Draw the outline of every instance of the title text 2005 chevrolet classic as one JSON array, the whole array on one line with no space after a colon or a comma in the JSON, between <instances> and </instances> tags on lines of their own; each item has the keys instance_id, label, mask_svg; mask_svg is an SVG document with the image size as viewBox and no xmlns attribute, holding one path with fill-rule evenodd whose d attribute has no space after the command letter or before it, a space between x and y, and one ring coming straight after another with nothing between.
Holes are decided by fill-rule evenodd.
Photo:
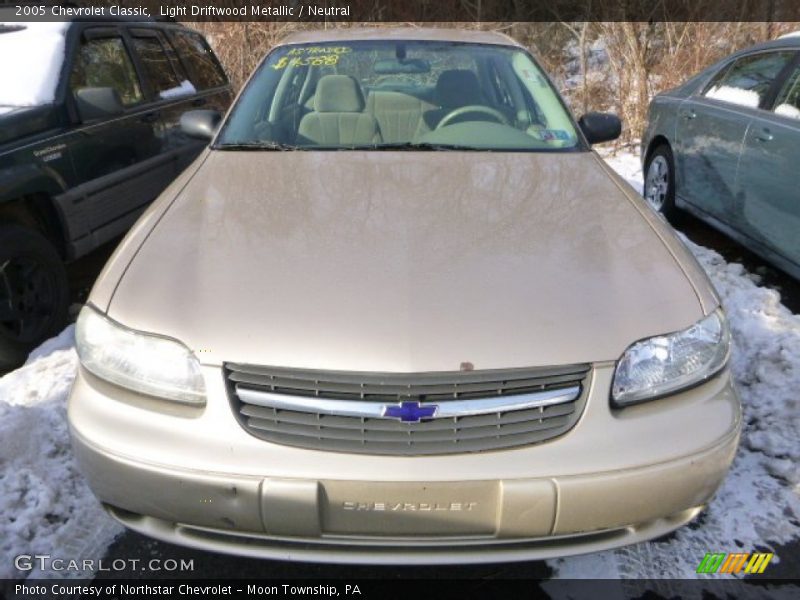
<instances>
[{"instance_id":1,"label":"title text 2005 chevrolet classic","mask_svg":"<svg viewBox=\"0 0 800 600\"><path fill-rule=\"evenodd\" d=\"M702 510L722 481L736 451L741 411L727 366L730 339L718 298L698 265L668 227L588 146L619 134L618 119L593 113L575 123L549 81L527 52L504 36L479 32L356 29L297 34L273 50L251 78L207 151L150 208L112 257L79 318L76 335L81 367L68 407L76 454L93 490L115 518L136 531L189 546L264 557L355 562L467 562L534 558L593 551L660 536L688 522ZM183 118L186 131L211 135L219 116L202 111Z\"/></svg>"}]
</instances>

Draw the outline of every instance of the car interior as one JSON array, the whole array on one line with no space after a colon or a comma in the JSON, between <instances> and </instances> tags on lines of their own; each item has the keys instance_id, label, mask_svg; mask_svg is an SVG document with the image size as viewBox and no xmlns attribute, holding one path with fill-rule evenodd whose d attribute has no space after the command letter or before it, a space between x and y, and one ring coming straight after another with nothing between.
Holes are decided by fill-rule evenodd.
<instances>
[{"instance_id":1,"label":"car interior","mask_svg":"<svg viewBox=\"0 0 800 600\"><path fill-rule=\"evenodd\" d=\"M512 66L513 61L487 57L474 58L465 53L443 61L409 58L399 49L394 59L379 59L373 55L354 58L350 55L351 62L337 60L335 65L316 65L301 61L272 64L273 92L265 104L263 92L256 122L248 128L254 131L258 141L303 146L397 145L427 143L479 143L483 137L496 138L505 146L558 148L575 146L577 139L566 112L552 92L534 100L531 88L551 89L539 72ZM549 122L547 116L555 112L562 116ZM523 82L519 72L524 73L529 81ZM470 129L455 126L470 123Z\"/></svg>"}]
</instances>

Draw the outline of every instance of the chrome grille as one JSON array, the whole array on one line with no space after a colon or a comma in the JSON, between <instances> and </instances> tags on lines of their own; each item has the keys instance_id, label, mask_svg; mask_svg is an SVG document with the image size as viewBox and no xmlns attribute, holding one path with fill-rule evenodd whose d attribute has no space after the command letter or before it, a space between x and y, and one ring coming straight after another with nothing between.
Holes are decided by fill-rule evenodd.
<instances>
[{"instance_id":1,"label":"chrome grille","mask_svg":"<svg viewBox=\"0 0 800 600\"><path fill-rule=\"evenodd\" d=\"M575 424L581 413L585 400L586 381L591 367L585 364L543 368L403 374L300 370L229 363L225 365L226 381L234 410L244 428L257 437L279 444L331 451L391 455L421 455L477 452L535 444L563 434ZM417 422L404 422L383 416L386 406L398 406L408 401L420 407L437 407L434 416Z\"/></svg>"}]
</instances>

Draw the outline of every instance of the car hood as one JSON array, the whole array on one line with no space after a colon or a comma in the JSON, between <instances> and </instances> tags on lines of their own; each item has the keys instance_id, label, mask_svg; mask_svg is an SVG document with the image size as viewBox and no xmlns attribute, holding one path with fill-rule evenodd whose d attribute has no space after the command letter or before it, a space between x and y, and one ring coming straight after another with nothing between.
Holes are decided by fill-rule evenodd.
<instances>
[{"instance_id":1,"label":"car hood","mask_svg":"<svg viewBox=\"0 0 800 600\"><path fill-rule=\"evenodd\" d=\"M685 273L634 199L608 174L594 153L386 152L321 151L311 152L249 152L213 151L166 212L131 261L108 307L110 316L128 326L177 338L194 350L206 365L229 361L306 368L399 372L458 370L463 362L484 369L614 360L636 339L687 327L704 314L698 296Z\"/></svg>"}]
</instances>

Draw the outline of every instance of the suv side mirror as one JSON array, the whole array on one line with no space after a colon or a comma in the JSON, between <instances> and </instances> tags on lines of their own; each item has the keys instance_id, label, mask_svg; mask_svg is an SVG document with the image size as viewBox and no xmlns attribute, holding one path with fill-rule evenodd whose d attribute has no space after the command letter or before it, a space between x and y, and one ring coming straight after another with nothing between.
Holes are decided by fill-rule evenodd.
<instances>
[{"instance_id":1,"label":"suv side mirror","mask_svg":"<svg viewBox=\"0 0 800 600\"><path fill-rule=\"evenodd\" d=\"M620 119L615 114L591 112L584 115L579 119L578 124L590 144L595 144L610 141L616 139L620 136L622 124Z\"/></svg>"},{"instance_id":2,"label":"suv side mirror","mask_svg":"<svg viewBox=\"0 0 800 600\"><path fill-rule=\"evenodd\" d=\"M182 131L188 136L194 138L208 140L213 139L219 126L222 116L217 110L194 110L182 114L180 120L180 126Z\"/></svg>"},{"instance_id":3,"label":"suv side mirror","mask_svg":"<svg viewBox=\"0 0 800 600\"><path fill-rule=\"evenodd\" d=\"M117 116L124 112L124 107L121 99L118 93L114 88L108 87L89 87L76 90L75 94L78 112L82 121L86 121Z\"/></svg>"}]
</instances>

